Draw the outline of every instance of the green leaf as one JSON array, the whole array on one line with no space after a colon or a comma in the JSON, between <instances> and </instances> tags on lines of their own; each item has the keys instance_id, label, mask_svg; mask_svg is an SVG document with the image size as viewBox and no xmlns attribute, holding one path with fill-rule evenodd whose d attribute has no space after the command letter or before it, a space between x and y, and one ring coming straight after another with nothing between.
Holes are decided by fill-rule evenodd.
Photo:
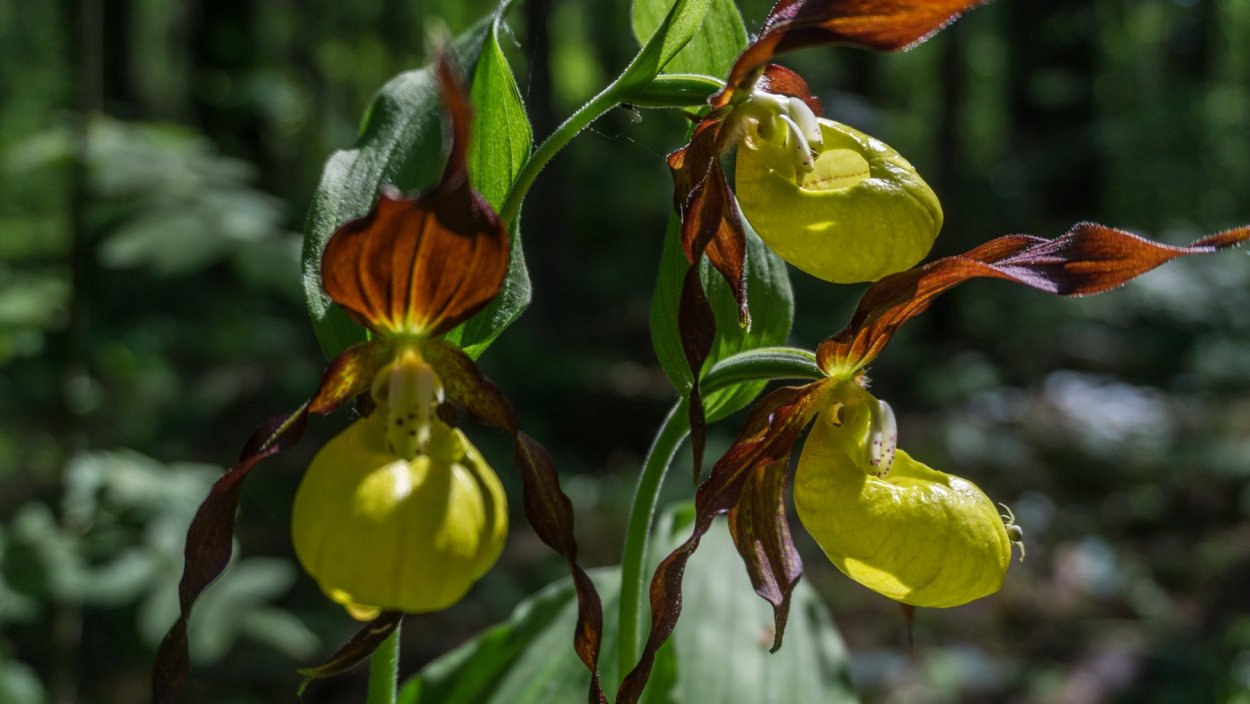
<instances>
[{"instance_id":1,"label":"green leaf","mask_svg":"<svg viewBox=\"0 0 1250 704\"><path fill-rule=\"evenodd\" d=\"M742 18L734 0L711 0L696 32L690 40L663 68L668 72L703 74L719 77L726 76L737 57L747 46L747 35ZM632 8L632 27L635 35L641 43L644 38L650 36L665 18L665 14L673 4L673 0L634 0Z\"/></svg>"},{"instance_id":2,"label":"green leaf","mask_svg":"<svg viewBox=\"0 0 1250 704\"><path fill-rule=\"evenodd\" d=\"M802 583L796 588L785 648L773 656L760 638L772 624L771 608L754 594L726 528L719 524L707 536L686 572L686 613L670 644L661 650L643 701L649 704L758 704L762 702L818 702L836 704L856 701L850 687L845 648L824 604L810 587ZM589 676L569 645L577 614L575 597L568 580L560 580L521 602L509 619L431 663L403 685L398 701L402 704L546 704L584 700ZM617 683L615 640L619 571L613 567L591 572L603 600L606 620L602 672L605 683ZM650 556L652 565L687 536L690 508L666 512L657 526L657 551Z\"/></svg>"},{"instance_id":3,"label":"green leaf","mask_svg":"<svg viewBox=\"0 0 1250 704\"><path fill-rule=\"evenodd\" d=\"M753 323L749 330L744 330L738 323L737 305L723 277L704 259L700 265L700 274L716 318L717 331L711 352L704 366L704 375L718 361L742 351L785 344L793 321L794 305L788 272L784 262L766 246L743 218L747 241L746 273L749 302ZM677 320L682 284L688 264L680 245L679 221L675 213L670 220L661 257L660 270L650 315L652 341L658 358L678 392L684 397L689 391L692 382L683 349ZM751 382L733 386L707 395L703 400L709 422L722 418L750 403L765 387L765 382Z\"/></svg>"},{"instance_id":4,"label":"green leaf","mask_svg":"<svg viewBox=\"0 0 1250 704\"><path fill-rule=\"evenodd\" d=\"M660 16L660 21L653 23L654 30L642 44L642 48L613 85L622 95L650 83L696 35L708 13L712 0L675 0L670 7L661 8L660 12L667 8L667 13Z\"/></svg>"},{"instance_id":5,"label":"green leaf","mask_svg":"<svg viewBox=\"0 0 1250 704\"><path fill-rule=\"evenodd\" d=\"M584 701L589 683L589 673L572 650L571 641L577 618L577 603L572 584L565 579L551 584L520 603L507 621L492 628L428 665L405 683L400 692L399 704L544 704ZM616 613L619 594L619 571L612 567L589 572L604 603L605 625L604 650L600 656L601 674L605 683L613 683L620 678L615 671ZM659 704L665 700L649 698L650 704Z\"/></svg>"},{"instance_id":6,"label":"green leaf","mask_svg":"<svg viewBox=\"0 0 1250 704\"><path fill-rule=\"evenodd\" d=\"M471 183L496 210L500 208L532 149L532 131L518 87L499 41L499 31L503 16L510 3L504 3L496 14L473 75L470 97L474 112L468 158L468 166ZM499 295L484 309L472 318L446 334L444 339L460 347L476 359L496 337L522 313L531 300L531 286L521 244L518 216L510 225L511 259L507 276Z\"/></svg>"}]
</instances>

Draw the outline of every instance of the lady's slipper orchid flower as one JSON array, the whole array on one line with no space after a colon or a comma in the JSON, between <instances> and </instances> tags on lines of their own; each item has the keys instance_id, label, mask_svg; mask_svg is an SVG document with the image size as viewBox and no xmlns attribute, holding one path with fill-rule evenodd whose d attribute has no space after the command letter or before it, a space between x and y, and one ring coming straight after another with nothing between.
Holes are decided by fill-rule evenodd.
<instances>
[{"instance_id":1,"label":"lady's slipper orchid flower","mask_svg":"<svg viewBox=\"0 0 1250 704\"><path fill-rule=\"evenodd\" d=\"M889 406L855 384L846 384L843 397L816 417L802 450L794 481L794 501L799 519L837 568L860 584L900 603L925 607L954 607L996 592L1000 588L1010 560L1012 544L995 504L973 482L929 468L895 447L896 435Z\"/></svg>"},{"instance_id":2,"label":"lady's slipper orchid flower","mask_svg":"<svg viewBox=\"0 0 1250 704\"><path fill-rule=\"evenodd\" d=\"M756 592L775 608L775 651L782 643L791 593L802 574L802 564L792 540L785 512L790 456L806 429L814 423L798 465L793 496L801 521L835 565L857 582L903 604L938 607L956 606L999 590L1012 550L1022 533L972 482L929 468L897 449L892 410L865 391L864 371L903 324L928 308L934 297L974 277L1002 279L1063 296L1084 296L1109 290L1178 257L1226 249L1250 240L1250 225L1220 232L1181 248L1158 244L1124 231L1084 222L1054 240L1022 235L1003 236L963 253L885 277L867 289L847 327L818 346L817 363L828 377L803 386L778 388L755 402L739 435L697 490L694 528L691 537L661 562L651 582L652 626L639 663L622 683L617 704L637 702L649 677L656 653L671 633L681 613L681 582L686 564L717 515L728 513L729 527Z\"/></svg>"},{"instance_id":3,"label":"lady's slipper orchid flower","mask_svg":"<svg viewBox=\"0 0 1250 704\"><path fill-rule=\"evenodd\" d=\"M428 421L426 446L409 459L395 453L389 440L387 414L376 412L357 421L319 450L297 490L292 517L292 534L298 559L326 593L360 621L376 618L382 610L415 613L441 610L455 604L494 563L503 549L507 528L507 501L498 477L464 434L435 418Z\"/></svg>"},{"instance_id":4,"label":"lady's slipper orchid flower","mask_svg":"<svg viewBox=\"0 0 1250 704\"><path fill-rule=\"evenodd\" d=\"M816 118L803 101L788 97L787 108L803 118L799 120L765 114L761 119L750 115L737 155L735 172L736 196L744 215L767 245L784 260L813 276L835 283L872 281L914 265L928 253L942 225L943 213L937 197L910 164L889 146L857 130L825 118ZM799 127L808 117L816 138L806 137ZM788 128L783 131L765 121L770 117Z\"/></svg>"},{"instance_id":5,"label":"lady's slipper orchid flower","mask_svg":"<svg viewBox=\"0 0 1250 704\"><path fill-rule=\"evenodd\" d=\"M735 61L723 89L709 98L710 110L698 120L689 143L667 157L675 184L675 205L681 220L681 240L690 268L683 283L678 321L686 361L693 378L688 400L695 475L700 473L707 426L698 381L712 346L716 323L696 267L704 256L725 279L737 303L741 325L750 325L746 285L746 234L724 172L720 158L741 144L738 154L737 196L746 216L762 239L790 264L832 282L871 281L913 265L926 255L942 224L942 212L932 192L907 161L885 145L834 121L821 120L822 109L801 76L770 61L777 55L806 46L840 44L893 52L914 46L984 0L779 0L766 18L759 35Z\"/></svg>"},{"instance_id":6,"label":"lady's slipper orchid flower","mask_svg":"<svg viewBox=\"0 0 1250 704\"><path fill-rule=\"evenodd\" d=\"M194 600L229 563L234 518L244 478L259 461L288 447L300 437L309 413L328 414L362 393L371 392L373 411L329 442L315 457L296 496L292 529L297 555L325 592L356 616L374 620L325 664L302 672L312 678L338 674L370 654L397 627L402 613L437 610L454 604L497 559L507 532L506 501L498 478L462 432L448 425L458 406L477 421L506 430L515 442L515 460L521 471L526 516L540 538L565 558L577 591L580 611L573 646L592 674L590 701L606 703L596 673L603 612L593 585L577 561L570 500L561 491L553 462L543 447L520 431L512 404L465 353L438 338L479 311L500 292L509 264L509 240L505 228L487 202L470 187L466 163L470 111L467 99L445 58L435 65L453 137L441 182L415 199L384 186L371 213L341 226L327 242L322 256L322 284L331 299L372 332L372 339L346 350L330 364L314 397L298 410L261 428L246 445L239 462L216 482L188 530L184 573L179 586L181 614L160 646L154 671L154 700L159 704L175 700L188 668L186 625Z\"/></svg>"}]
</instances>

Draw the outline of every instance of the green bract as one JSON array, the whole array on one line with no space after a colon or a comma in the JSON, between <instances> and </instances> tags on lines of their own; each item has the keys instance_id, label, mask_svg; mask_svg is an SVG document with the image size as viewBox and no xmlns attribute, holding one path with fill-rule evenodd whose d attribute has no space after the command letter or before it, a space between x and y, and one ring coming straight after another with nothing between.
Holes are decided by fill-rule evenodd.
<instances>
[{"instance_id":1,"label":"green bract","mask_svg":"<svg viewBox=\"0 0 1250 704\"><path fill-rule=\"evenodd\" d=\"M409 461L397 456L390 450L384 433L387 415L381 408L368 417L357 421L317 452L296 493L292 519L292 535L299 562L332 600L344 605L354 617L366 619L385 609L414 613L440 610L453 605L493 565L502 550L507 532L507 504L500 480L463 433L431 418L429 446Z\"/></svg>"},{"instance_id":2,"label":"green bract","mask_svg":"<svg viewBox=\"0 0 1250 704\"><path fill-rule=\"evenodd\" d=\"M753 139L749 132L737 152L736 194L744 215L762 239L787 262L814 276L835 283L871 281L913 266L928 253L943 223L943 212L936 196L910 163L886 144L845 125L819 117L820 140L810 140L816 155L809 170L796 153L801 150L795 131L776 130L772 138Z\"/></svg>"},{"instance_id":3,"label":"green bract","mask_svg":"<svg viewBox=\"0 0 1250 704\"><path fill-rule=\"evenodd\" d=\"M799 519L835 565L855 581L894 600L921 607L953 607L996 592L1000 588L1010 559L1012 546L998 510L988 497L972 482L927 467L899 450L890 469L872 465L868 458L880 455L871 447L876 399L857 388L844 405L836 404L818 417L803 449L795 478L794 497Z\"/></svg>"}]
</instances>

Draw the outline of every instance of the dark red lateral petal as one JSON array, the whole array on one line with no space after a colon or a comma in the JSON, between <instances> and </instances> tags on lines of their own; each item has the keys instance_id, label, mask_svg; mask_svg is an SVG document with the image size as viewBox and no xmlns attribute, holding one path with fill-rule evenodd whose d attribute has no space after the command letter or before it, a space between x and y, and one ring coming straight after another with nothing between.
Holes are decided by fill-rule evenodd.
<instances>
[{"instance_id":1,"label":"dark red lateral petal","mask_svg":"<svg viewBox=\"0 0 1250 704\"><path fill-rule=\"evenodd\" d=\"M193 604L204 589L223 572L231 558L234 522L244 481L252 469L263 459L283 451L296 443L302 434L309 412L329 413L367 388L385 358L385 344L376 341L349 348L330 364L314 397L290 415L275 417L260 427L245 444L237 463L214 483L208 496L197 510L189 528L184 553L184 570L179 585L180 615L159 646L153 670L153 701L158 704L176 701L189 669L187 629Z\"/></svg>"},{"instance_id":2,"label":"dark red lateral petal","mask_svg":"<svg viewBox=\"0 0 1250 704\"><path fill-rule=\"evenodd\" d=\"M399 626L405 614L398 612L384 612L363 626L347 643L321 664L313 667L301 668L298 672L306 678L299 688L297 696L301 694L311 680L331 677L346 672L370 656Z\"/></svg>"},{"instance_id":3,"label":"dark red lateral petal","mask_svg":"<svg viewBox=\"0 0 1250 704\"><path fill-rule=\"evenodd\" d=\"M715 339L716 321L699 273L699 264L704 254L727 282L738 304L741 325L750 325L746 294L746 237L733 196L724 174L720 159L723 123L716 119L708 119L696 126L689 144L668 157L674 181L676 206L681 220L682 247L690 266L683 281L678 313L678 324L684 355L691 374L692 385L687 396L695 482L701 474L703 453L706 440L706 418L700 390L701 373Z\"/></svg>"},{"instance_id":4,"label":"dark red lateral petal","mask_svg":"<svg viewBox=\"0 0 1250 704\"><path fill-rule=\"evenodd\" d=\"M701 394L700 374L715 340L716 324L713 310L703 288L698 265L691 265L684 277L678 312L678 324L684 355L691 374L691 385L687 398L688 413L693 460L692 464L693 482L697 483L702 473L703 459L706 443L707 421Z\"/></svg>"},{"instance_id":5,"label":"dark red lateral petal","mask_svg":"<svg viewBox=\"0 0 1250 704\"><path fill-rule=\"evenodd\" d=\"M973 278L1000 278L1063 296L1079 296L1096 294L1121 285L1169 261L1192 254L1213 252L1250 240L1250 226L1231 229L1197 240L1185 248L1160 244L1122 230L1088 222L1078 223L1063 236L1051 240L1025 235L998 237L965 253L941 259L914 269L888 276L873 284L861 299L849 325L818 347L818 361L823 370L849 372L862 368L879 354L898 328L926 309L939 294Z\"/></svg>"},{"instance_id":6,"label":"dark red lateral petal","mask_svg":"<svg viewBox=\"0 0 1250 704\"><path fill-rule=\"evenodd\" d=\"M655 572L650 588L651 628L638 665L624 678L615 704L635 704L643 692L659 648L667 641L680 616L682 605L682 582L686 565L716 516L739 507L748 483L756 470L785 461L804 430L815 416L826 396L827 381L819 381L803 386L777 389L760 399L750 411L744 428L724 456L713 466L710 476L696 492L696 513L691 537L663 560Z\"/></svg>"},{"instance_id":7,"label":"dark red lateral petal","mask_svg":"<svg viewBox=\"0 0 1250 704\"><path fill-rule=\"evenodd\" d=\"M578 597L579 613L574 635L574 650L593 675L588 698L590 704L607 704L597 668L603 629L603 616L601 600L590 578L577 561L578 549L574 532L574 514L570 500L560 487L558 473L550 454L537 441L520 431L513 406L492 381L480 372L473 360L457 348L437 340L426 340L421 343L421 354L442 381L448 401L467 410L476 421L504 429L512 436L515 444L514 460L521 472L524 508L528 520L540 539L565 559Z\"/></svg>"},{"instance_id":8,"label":"dark red lateral petal","mask_svg":"<svg viewBox=\"0 0 1250 704\"><path fill-rule=\"evenodd\" d=\"M362 324L377 332L411 332L433 337L443 333L475 314L497 295L502 286L509 262L509 239L503 224L481 195L470 189L465 160L470 120L467 98L444 58L436 64L453 138L443 180L432 190L416 198L407 198L390 188L382 189L377 203L367 216L343 224L327 242L322 261L322 283L329 296Z\"/></svg>"},{"instance_id":9,"label":"dark red lateral petal","mask_svg":"<svg viewBox=\"0 0 1250 704\"><path fill-rule=\"evenodd\" d=\"M803 573L802 560L793 542L786 516L786 491L788 484L789 460L789 455L768 465L758 466L745 483L742 495L737 505L729 511L729 526L735 545L743 559L755 591L774 607L774 640L770 652L776 652L781 646L788 617L791 595Z\"/></svg>"},{"instance_id":10,"label":"dark red lateral petal","mask_svg":"<svg viewBox=\"0 0 1250 704\"><path fill-rule=\"evenodd\" d=\"M765 21L758 39L750 45L736 61L730 72L725 89L711 99L711 105L718 107L728 104L736 91L750 89L760 68L782 53L809 46L836 44L855 46L880 51L906 50L925 40L958 18L960 14L981 4L987 0L781 0L774 7Z\"/></svg>"}]
</instances>

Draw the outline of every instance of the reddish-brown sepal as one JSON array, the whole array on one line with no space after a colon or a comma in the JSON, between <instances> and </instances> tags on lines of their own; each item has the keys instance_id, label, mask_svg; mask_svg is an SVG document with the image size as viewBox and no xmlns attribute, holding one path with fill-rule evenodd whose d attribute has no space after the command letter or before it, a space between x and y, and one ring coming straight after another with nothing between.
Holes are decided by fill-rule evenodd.
<instances>
[{"instance_id":1,"label":"reddish-brown sepal","mask_svg":"<svg viewBox=\"0 0 1250 704\"><path fill-rule=\"evenodd\" d=\"M343 224L327 242L322 259L322 283L330 297L363 325L380 334L405 334L432 337L444 333L473 315L493 299L501 289L509 262L509 240L503 224L482 196L470 188L466 167L466 153L470 119L469 102L443 57L437 67L453 138L447 166L437 187L415 198L405 197L390 187L383 187L374 208L365 217Z\"/></svg>"},{"instance_id":2,"label":"reddish-brown sepal","mask_svg":"<svg viewBox=\"0 0 1250 704\"><path fill-rule=\"evenodd\" d=\"M881 279L870 287L859 303L849 325L818 347L818 364L828 373L846 377L870 363L882 350L899 327L928 308L934 298L953 287L974 278L1000 278L1058 295L1077 296L1096 294L1121 285L1173 259L1197 253L1213 252L1250 240L1250 226L1227 230L1198 240L1188 246L1178 247L1152 242L1129 232L1093 223L1079 223L1061 237L1051 240L1025 235L1010 235L991 240L965 253L945 258Z\"/></svg>"},{"instance_id":3,"label":"reddish-brown sepal","mask_svg":"<svg viewBox=\"0 0 1250 704\"><path fill-rule=\"evenodd\" d=\"M833 44L856 46L879 51L905 50L923 41L952 22L961 14L987 0L779 0L765 20L759 38L746 49L732 67L725 89L710 100L711 104L718 107L730 103L735 93L752 88L760 67L782 53L809 46Z\"/></svg>"}]
</instances>

